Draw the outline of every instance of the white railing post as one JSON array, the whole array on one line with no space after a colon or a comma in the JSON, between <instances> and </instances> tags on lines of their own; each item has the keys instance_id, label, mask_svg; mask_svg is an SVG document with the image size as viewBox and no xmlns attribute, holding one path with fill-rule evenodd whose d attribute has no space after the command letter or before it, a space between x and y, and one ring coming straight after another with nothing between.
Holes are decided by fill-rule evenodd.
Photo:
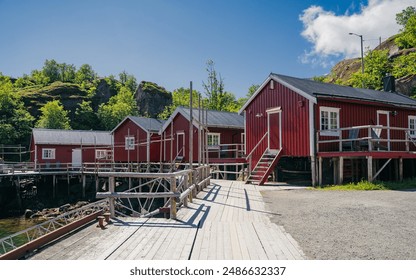
<instances>
[{"instance_id":1,"label":"white railing post","mask_svg":"<svg viewBox=\"0 0 416 280\"><path fill-rule=\"evenodd\" d=\"M368 128L368 151L370 151L371 153L372 149L372 140L371 142L372 136L372 128L370 125Z\"/></svg>"}]
</instances>

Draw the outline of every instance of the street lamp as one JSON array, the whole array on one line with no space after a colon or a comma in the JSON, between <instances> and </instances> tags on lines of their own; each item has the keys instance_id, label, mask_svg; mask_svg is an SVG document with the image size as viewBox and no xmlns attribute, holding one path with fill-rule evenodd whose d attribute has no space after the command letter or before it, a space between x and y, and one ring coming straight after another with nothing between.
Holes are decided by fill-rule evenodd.
<instances>
[{"instance_id":1,"label":"street lamp","mask_svg":"<svg viewBox=\"0 0 416 280\"><path fill-rule=\"evenodd\" d=\"M361 66L362 74L364 74L364 64L363 47L363 35L361 35L354 33L350 32L349 35L354 35L360 37L361 47ZM364 87L364 80L363 82L363 89Z\"/></svg>"}]
</instances>

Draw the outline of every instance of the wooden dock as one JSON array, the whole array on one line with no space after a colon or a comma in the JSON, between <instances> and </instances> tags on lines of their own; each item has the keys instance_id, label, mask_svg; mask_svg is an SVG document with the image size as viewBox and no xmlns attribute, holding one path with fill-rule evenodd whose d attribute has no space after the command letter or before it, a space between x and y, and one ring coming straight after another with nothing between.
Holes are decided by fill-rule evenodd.
<instances>
[{"instance_id":1,"label":"wooden dock","mask_svg":"<svg viewBox=\"0 0 416 280\"><path fill-rule=\"evenodd\" d=\"M197 198L186 207L182 207L178 212L176 221L162 218L125 218L115 219L103 229L99 228L95 223L52 244L38 251L31 259L47 260L52 259L58 260L77 259L83 260L92 259L127 260L146 259L181 260L202 260L243 259L250 260L305 259L304 255L297 243L282 227L272 223L268 217L273 214L266 211L264 202L257 186L237 181L211 180L211 184L198 194Z\"/></svg>"}]
</instances>

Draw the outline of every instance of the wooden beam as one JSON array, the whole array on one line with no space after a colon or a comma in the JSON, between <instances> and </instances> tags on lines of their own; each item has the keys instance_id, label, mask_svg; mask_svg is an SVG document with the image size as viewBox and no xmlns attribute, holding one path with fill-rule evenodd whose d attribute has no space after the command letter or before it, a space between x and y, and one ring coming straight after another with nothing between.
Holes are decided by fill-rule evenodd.
<instances>
[{"instance_id":1,"label":"wooden beam","mask_svg":"<svg viewBox=\"0 0 416 280\"><path fill-rule=\"evenodd\" d=\"M372 156L368 156L367 159L367 171L368 181L371 182L373 181L373 163L372 165L373 158Z\"/></svg>"},{"instance_id":2,"label":"wooden beam","mask_svg":"<svg viewBox=\"0 0 416 280\"><path fill-rule=\"evenodd\" d=\"M322 186L320 185L322 185L322 178L323 172L322 174L323 159L322 157L318 157L318 165L319 163L318 172L318 185Z\"/></svg>"},{"instance_id":3,"label":"wooden beam","mask_svg":"<svg viewBox=\"0 0 416 280\"><path fill-rule=\"evenodd\" d=\"M180 197L181 193L165 192L159 192L155 193L145 192L144 193L140 192L99 192L95 195L97 199L112 198L165 198L163 197L171 198Z\"/></svg>"},{"instance_id":4,"label":"wooden beam","mask_svg":"<svg viewBox=\"0 0 416 280\"><path fill-rule=\"evenodd\" d=\"M338 180L338 184L342 185L343 183L344 166L344 159L345 158L341 157L339 159L339 169Z\"/></svg>"},{"instance_id":5,"label":"wooden beam","mask_svg":"<svg viewBox=\"0 0 416 280\"><path fill-rule=\"evenodd\" d=\"M403 181L403 158L399 158L399 180L400 182Z\"/></svg>"},{"instance_id":6,"label":"wooden beam","mask_svg":"<svg viewBox=\"0 0 416 280\"><path fill-rule=\"evenodd\" d=\"M373 177L373 180L377 178L375 177L379 177L378 176L384 169L392 159L390 159L392 158L388 159L384 165L383 165Z\"/></svg>"}]
</instances>

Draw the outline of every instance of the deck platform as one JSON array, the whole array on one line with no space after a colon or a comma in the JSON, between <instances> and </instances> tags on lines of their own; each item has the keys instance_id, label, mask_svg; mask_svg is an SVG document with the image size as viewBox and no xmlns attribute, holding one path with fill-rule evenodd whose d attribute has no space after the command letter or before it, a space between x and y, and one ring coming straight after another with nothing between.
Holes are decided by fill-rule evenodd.
<instances>
[{"instance_id":1,"label":"deck platform","mask_svg":"<svg viewBox=\"0 0 416 280\"><path fill-rule=\"evenodd\" d=\"M258 186L247 184L237 181L211 180L211 184L200 193L187 208L183 207L178 211L178 218L174 220L159 218L125 218L115 219L104 229L99 228L95 223L54 243L39 250L31 259L52 260L87 259L132 260L144 259L183 260L202 260L243 259L250 260L305 259L304 254L297 243L282 227L272 223L268 217L272 214L267 212L261 195Z\"/></svg>"}]
</instances>

